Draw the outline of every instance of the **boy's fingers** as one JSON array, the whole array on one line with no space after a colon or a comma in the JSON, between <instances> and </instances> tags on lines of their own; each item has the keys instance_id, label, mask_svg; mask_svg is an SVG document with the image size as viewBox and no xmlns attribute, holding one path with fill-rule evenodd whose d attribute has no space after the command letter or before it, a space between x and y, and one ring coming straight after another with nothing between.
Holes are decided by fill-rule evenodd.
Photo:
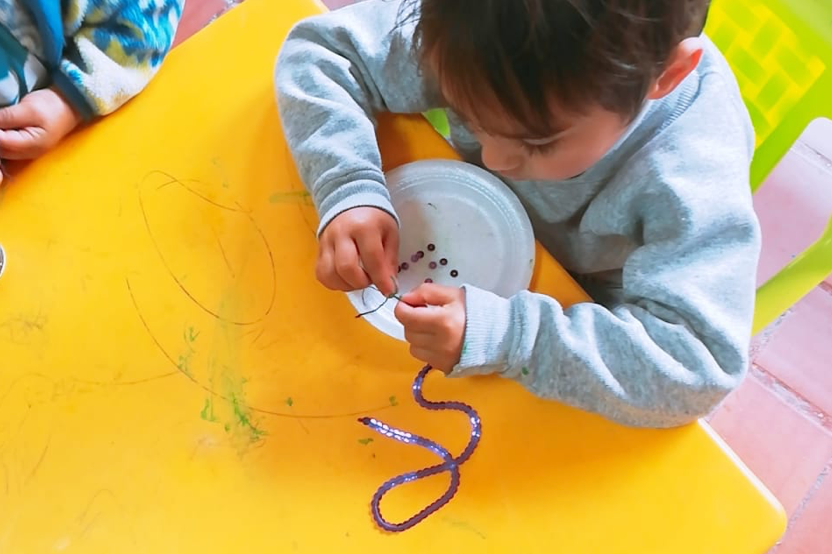
<instances>
[{"instance_id":1,"label":"boy's fingers","mask_svg":"<svg viewBox=\"0 0 832 554\"><path fill-rule=\"evenodd\" d=\"M34 119L34 115L30 106L26 104L17 104L0 109L0 129L16 129L26 127L32 124Z\"/></svg>"},{"instance_id":2,"label":"boy's fingers","mask_svg":"<svg viewBox=\"0 0 832 554\"><path fill-rule=\"evenodd\" d=\"M390 230L383 236L382 241L386 261L389 265L390 270L394 276L396 275L398 266L399 235L397 226L394 224Z\"/></svg>"},{"instance_id":3,"label":"boy's fingers","mask_svg":"<svg viewBox=\"0 0 832 554\"><path fill-rule=\"evenodd\" d=\"M38 156L46 150L46 142L47 138L45 130L39 127L27 127L20 129L4 130L0 129L0 150L4 159L15 160L21 160L32 159Z\"/></svg>"},{"instance_id":4,"label":"boy's fingers","mask_svg":"<svg viewBox=\"0 0 832 554\"><path fill-rule=\"evenodd\" d=\"M405 339L411 346L426 349L428 349L430 346L436 339L434 334L426 332L422 332L405 329Z\"/></svg>"},{"instance_id":5,"label":"boy's fingers","mask_svg":"<svg viewBox=\"0 0 832 554\"><path fill-rule=\"evenodd\" d=\"M413 306L443 306L456 300L459 298L459 289L455 287L449 287L429 283L421 285L403 297L403 301Z\"/></svg>"},{"instance_id":6,"label":"boy's fingers","mask_svg":"<svg viewBox=\"0 0 832 554\"><path fill-rule=\"evenodd\" d=\"M397 305L394 311L394 315L405 328L406 332L430 334L435 331L437 322L442 316L441 312L435 308L419 307L413 307L401 300Z\"/></svg>"},{"instance_id":7,"label":"boy's fingers","mask_svg":"<svg viewBox=\"0 0 832 554\"><path fill-rule=\"evenodd\" d=\"M368 276L360 266L358 250L354 242L350 239L344 239L336 245L334 257L334 266L339 277L348 284L350 290L356 290L366 288L370 283Z\"/></svg>"},{"instance_id":8,"label":"boy's fingers","mask_svg":"<svg viewBox=\"0 0 832 554\"><path fill-rule=\"evenodd\" d=\"M357 246L361 261L365 270L376 287L386 296L392 294L395 290L394 282L392 279L393 274L388 264L382 244L379 236L357 237Z\"/></svg>"},{"instance_id":9,"label":"boy's fingers","mask_svg":"<svg viewBox=\"0 0 832 554\"><path fill-rule=\"evenodd\" d=\"M425 363L429 363L433 353L426 349L420 347L412 346L412 344L409 350L412 357Z\"/></svg>"},{"instance_id":10,"label":"boy's fingers","mask_svg":"<svg viewBox=\"0 0 832 554\"><path fill-rule=\"evenodd\" d=\"M325 287L334 290L349 290L350 286L340 277L334 267L333 254L332 249L325 249L320 252L319 259L316 265L316 277Z\"/></svg>"},{"instance_id":11,"label":"boy's fingers","mask_svg":"<svg viewBox=\"0 0 832 554\"><path fill-rule=\"evenodd\" d=\"M28 158L31 152L38 146L36 137L27 130L0 130L0 150L3 154L3 158L12 160Z\"/></svg>"}]
</instances>

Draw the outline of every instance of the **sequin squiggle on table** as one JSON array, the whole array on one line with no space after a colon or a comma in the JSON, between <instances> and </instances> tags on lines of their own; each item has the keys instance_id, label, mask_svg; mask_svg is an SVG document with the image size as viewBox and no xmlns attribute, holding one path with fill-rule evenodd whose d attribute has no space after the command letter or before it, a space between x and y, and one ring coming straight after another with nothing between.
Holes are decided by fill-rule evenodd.
<instances>
[{"instance_id":1,"label":"sequin squiggle on table","mask_svg":"<svg viewBox=\"0 0 832 554\"><path fill-rule=\"evenodd\" d=\"M390 532L401 532L413 527L440 509L452 499L458 490L460 482L460 466L469 459L478 445L481 435L481 419L473 408L461 402L451 401L430 401L425 399L422 393L422 387L426 376L433 368L428 364L417 375L412 386L413 397L420 406L430 410L456 410L467 414L471 427L471 434L468 444L459 456L455 457L446 449L434 441L390 426L374 418L364 417L357 420L382 435L406 444L417 445L429 450L442 459L441 463L394 477L382 484L372 498L371 507L373 518L379 527ZM386 520L381 513L380 502L385 494L396 487L443 472L449 472L451 477L449 486L445 493L413 516L401 523L393 523Z\"/></svg>"}]
</instances>

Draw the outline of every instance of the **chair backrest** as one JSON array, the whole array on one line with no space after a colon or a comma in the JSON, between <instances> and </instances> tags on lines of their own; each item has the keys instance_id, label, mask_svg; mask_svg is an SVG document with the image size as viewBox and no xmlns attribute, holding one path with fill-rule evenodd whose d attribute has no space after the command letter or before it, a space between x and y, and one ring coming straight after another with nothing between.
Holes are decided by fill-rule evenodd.
<instances>
[{"instance_id":1,"label":"chair backrest","mask_svg":"<svg viewBox=\"0 0 832 554\"><path fill-rule=\"evenodd\" d=\"M757 150L752 171L751 186L755 190L791 146L812 119L832 115L832 0L713 0L705 31L725 55L735 74L757 134Z\"/></svg>"},{"instance_id":2,"label":"chair backrest","mask_svg":"<svg viewBox=\"0 0 832 554\"><path fill-rule=\"evenodd\" d=\"M751 186L755 191L811 121L819 117L832 117L832 2L825 0L713 0L705 31L722 51L734 71L757 133L757 146L751 170ZM832 270L832 218L822 236L758 289L753 326L753 333L761 331L822 281Z\"/></svg>"}]
</instances>

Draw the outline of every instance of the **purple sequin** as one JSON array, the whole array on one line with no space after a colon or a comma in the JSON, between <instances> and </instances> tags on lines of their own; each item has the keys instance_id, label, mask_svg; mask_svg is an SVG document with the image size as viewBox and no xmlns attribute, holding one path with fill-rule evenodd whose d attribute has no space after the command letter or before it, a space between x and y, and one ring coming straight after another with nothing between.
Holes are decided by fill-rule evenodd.
<instances>
[{"instance_id":1,"label":"purple sequin","mask_svg":"<svg viewBox=\"0 0 832 554\"><path fill-rule=\"evenodd\" d=\"M422 393L422 386L425 378L432 368L428 364L417 375L412 386L413 397L419 405L430 410L454 410L461 411L467 415L472 429L468 444L458 457L453 457L447 449L429 439L400 430L375 419L366 417L359 419L362 424L385 436L406 444L415 444L431 451L442 459L441 463L394 477L382 484L372 498L371 509L376 525L389 532L401 532L413 527L437 511L451 500L459 488L460 476L459 466L468 460L478 445L481 435L481 419L473 408L461 402L449 401L434 402L425 399ZM450 473L450 485L444 494L412 517L401 523L392 523L384 519L381 513L380 502L383 496L394 488L406 483L444 472Z\"/></svg>"},{"instance_id":2,"label":"purple sequin","mask_svg":"<svg viewBox=\"0 0 832 554\"><path fill-rule=\"evenodd\" d=\"M432 260L429 264L429 268L432 269L436 269L437 267L437 263L433 261Z\"/></svg>"}]
</instances>

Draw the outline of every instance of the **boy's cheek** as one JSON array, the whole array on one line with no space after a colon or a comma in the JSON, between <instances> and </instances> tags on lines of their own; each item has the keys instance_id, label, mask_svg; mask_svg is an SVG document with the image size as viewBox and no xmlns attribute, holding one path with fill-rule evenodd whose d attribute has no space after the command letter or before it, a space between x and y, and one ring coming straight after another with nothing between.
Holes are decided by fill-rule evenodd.
<instances>
[{"instance_id":1,"label":"boy's cheek","mask_svg":"<svg viewBox=\"0 0 832 554\"><path fill-rule=\"evenodd\" d=\"M533 162L531 172L535 174L529 180L555 180L562 181L578 177L598 162L604 155L605 151L598 155L590 152L570 149L570 151L556 152Z\"/></svg>"}]
</instances>

